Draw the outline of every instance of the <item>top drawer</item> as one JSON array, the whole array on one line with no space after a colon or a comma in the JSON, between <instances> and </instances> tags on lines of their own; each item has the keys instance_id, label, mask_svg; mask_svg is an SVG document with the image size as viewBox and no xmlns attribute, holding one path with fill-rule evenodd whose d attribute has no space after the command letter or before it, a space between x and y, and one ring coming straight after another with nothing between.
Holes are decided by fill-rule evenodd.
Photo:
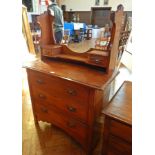
<instances>
[{"instance_id":1,"label":"top drawer","mask_svg":"<svg viewBox=\"0 0 155 155\"><path fill-rule=\"evenodd\" d=\"M88 87L82 86L71 81L66 81L68 80L61 79L57 77L51 76L47 74L46 74L31 70L27 70L30 84L36 87L37 89L37 87L42 90L47 92L55 96L56 97L61 98L67 102L71 103L86 104L88 103L89 91Z\"/></svg>"},{"instance_id":2,"label":"top drawer","mask_svg":"<svg viewBox=\"0 0 155 155\"><path fill-rule=\"evenodd\" d=\"M110 131L112 134L117 136L131 143L132 141L132 127L123 123L120 122L112 119L111 122L111 126Z\"/></svg>"}]
</instances>

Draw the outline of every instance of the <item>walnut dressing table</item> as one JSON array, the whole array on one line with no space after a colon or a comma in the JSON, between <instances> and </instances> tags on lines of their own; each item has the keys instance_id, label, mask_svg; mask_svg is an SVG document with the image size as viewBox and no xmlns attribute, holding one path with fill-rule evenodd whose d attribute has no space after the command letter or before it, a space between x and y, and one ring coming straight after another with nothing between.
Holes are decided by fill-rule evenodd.
<instances>
[{"instance_id":1,"label":"walnut dressing table","mask_svg":"<svg viewBox=\"0 0 155 155\"><path fill-rule=\"evenodd\" d=\"M56 45L54 40L53 31L51 27L51 23L53 22L53 17L47 12L39 17L39 20L42 32L41 37L41 58L24 64L27 71L30 92L35 123L38 124L38 121L43 121L51 123L59 127L65 131L78 142L79 142L88 155L92 155L92 150L99 136L100 130L97 125L97 121L101 114L102 109L106 106L109 101L109 97L110 89L111 85L118 73L115 69L116 65L111 64L112 60L114 63L116 56L114 60L113 55L116 54L117 50L111 49L111 45L115 46L119 44L116 42L119 31L118 30L122 22L120 19L114 24L113 33L107 50L104 51L91 49L88 51L80 54L72 51L65 45ZM116 16L120 17L119 14Z\"/></svg>"}]
</instances>

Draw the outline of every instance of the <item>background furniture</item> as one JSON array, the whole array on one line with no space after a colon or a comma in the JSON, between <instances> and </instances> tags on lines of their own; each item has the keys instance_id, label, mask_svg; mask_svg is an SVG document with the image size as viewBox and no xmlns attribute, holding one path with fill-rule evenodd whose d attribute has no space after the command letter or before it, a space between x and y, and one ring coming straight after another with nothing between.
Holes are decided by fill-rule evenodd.
<instances>
[{"instance_id":1,"label":"background furniture","mask_svg":"<svg viewBox=\"0 0 155 155\"><path fill-rule=\"evenodd\" d=\"M64 22L64 30L70 30L70 34L71 36L75 34L74 31L75 30L80 30L82 28L85 33L86 29L86 24L84 23L78 23L70 22L72 23Z\"/></svg>"},{"instance_id":2,"label":"background furniture","mask_svg":"<svg viewBox=\"0 0 155 155\"><path fill-rule=\"evenodd\" d=\"M132 83L127 81L123 83L123 84L114 97L109 105L105 108L104 112L105 116L104 132L103 139L103 152L102 150L103 155L131 155L132 153Z\"/></svg>"},{"instance_id":3,"label":"background furniture","mask_svg":"<svg viewBox=\"0 0 155 155\"><path fill-rule=\"evenodd\" d=\"M73 20L73 14L75 14L75 16L79 15L79 21L78 22L82 23L86 23L87 25L91 24L91 11L64 11L63 13L64 17L64 21L69 22L76 22L74 21Z\"/></svg>"},{"instance_id":4,"label":"background furniture","mask_svg":"<svg viewBox=\"0 0 155 155\"><path fill-rule=\"evenodd\" d=\"M110 19L111 11L111 7L93 7L91 8L92 12L92 18L91 16L92 20L92 24L94 25L98 25L100 27L104 27L106 24L110 24Z\"/></svg>"},{"instance_id":5,"label":"background furniture","mask_svg":"<svg viewBox=\"0 0 155 155\"><path fill-rule=\"evenodd\" d=\"M85 37L87 40L92 39L92 28L86 28Z\"/></svg>"}]
</instances>

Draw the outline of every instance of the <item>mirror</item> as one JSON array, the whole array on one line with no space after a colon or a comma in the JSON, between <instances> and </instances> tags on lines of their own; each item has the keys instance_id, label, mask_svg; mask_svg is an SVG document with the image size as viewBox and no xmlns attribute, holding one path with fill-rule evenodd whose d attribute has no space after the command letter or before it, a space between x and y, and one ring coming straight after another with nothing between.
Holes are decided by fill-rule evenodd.
<instances>
[{"instance_id":1,"label":"mirror","mask_svg":"<svg viewBox=\"0 0 155 155\"><path fill-rule=\"evenodd\" d=\"M110 41L111 35L112 30L110 28L108 24L104 25L106 26L102 28L95 28L87 27L83 30L81 30L80 26L85 24L81 23L65 23L64 37L63 38L62 44L66 45L71 51L78 53L84 53L89 50L93 48L101 50L106 50L108 47ZM40 24L41 32L41 43L40 41L41 46L43 45L56 44L53 28L54 16L51 15L50 12L45 12L45 13L39 16L38 19L38 23ZM68 29L66 29L67 26L65 25L71 25L73 26L74 24L74 30L69 29L69 26L68 27Z\"/></svg>"},{"instance_id":2,"label":"mirror","mask_svg":"<svg viewBox=\"0 0 155 155\"><path fill-rule=\"evenodd\" d=\"M68 34L68 29L70 32L69 37L68 47L72 50L76 51L81 52L81 50L86 51L91 48L102 48L106 40L103 39L105 29L108 25L111 30L113 23L115 19L115 12L111 10L113 9L110 7L91 7L91 10L89 11L75 11L71 10L65 11L67 10L63 7L62 7L64 18L64 28L67 34ZM128 25L129 26L132 25L127 23L131 23L130 20L132 17L132 11L124 11L124 15L125 20L124 25L127 26ZM81 35L84 40L79 38L79 42L75 36L73 36L74 33L80 36ZM101 39L101 47L97 46L98 47L94 47L97 41L99 45L99 39ZM126 26L126 28L124 26L123 31L129 30ZM92 31L90 31L87 35L87 29L92 29ZM83 38L82 30L84 30L84 36ZM80 30L81 28L81 32Z\"/></svg>"},{"instance_id":3,"label":"mirror","mask_svg":"<svg viewBox=\"0 0 155 155\"><path fill-rule=\"evenodd\" d=\"M78 52L82 52L87 51L91 48L100 48L99 46L95 46L96 44L103 46L107 40L103 39L101 44L100 44L99 39L103 38L104 36L105 26L111 26L110 15L111 17L111 7L93 7L92 6L91 11L71 11L73 10L67 11L63 10L64 20L64 39L68 40L67 41L68 47L72 50ZM102 17L102 21L101 19Z\"/></svg>"},{"instance_id":4,"label":"mirror","mask_svg":"<svg viewBox=\"0 0 155 155\"><path fill-rule=\"evenodd\" d=\"M61 6L63 11L64 21L64 34L66 34L66 36L64 36L64 41L65 39L67 43L69 48L73 51L78 52L83 52L87 51L91 48L95 48L96 42L102 46L106 43L102 39L101 45L100 43L99 39L101 38L102 33L104 30L105 25L108 24L111 29L112 25L110 19L111 18L113 22L114 20L114 11L111 11L111 7L94 7L90 8L90 11L81 11L67 10L66 12L66 6L62 5ZM40 31L38 30L38 26L36 26L35 22L35 18L33 18L38 16L41 14L32 14L32 18L31 24L33 36L33 40L38 41L40 38ZM125 11L126 14L127 12L127 17L131 17L133 12L129 11ZM92 32L90 31L87 36L87 28L92 29ZM40 52L40 48L36 48L39 49L38 54ZM84 34L83 32L82 28L83 30L84 28ZM100 48L99 46L96 48ZM87 38L88 35L88 40Z\"/></svg>"}]
</instances>

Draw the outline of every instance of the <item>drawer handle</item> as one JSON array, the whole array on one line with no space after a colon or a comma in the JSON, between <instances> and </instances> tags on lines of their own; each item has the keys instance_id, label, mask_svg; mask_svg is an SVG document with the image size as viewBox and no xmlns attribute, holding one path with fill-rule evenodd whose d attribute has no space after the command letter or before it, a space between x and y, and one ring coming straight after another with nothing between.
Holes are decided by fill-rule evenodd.
<instances>
[{"instance_id":1,"label":"drawer handle","mask_svg":"<svg viewBox=\"0 0 155 155\"><path fill-rule=\"evenodd\" d=\"M67 89L67 93L73 96L76 96L76 91L72 89L68 90Z\"/></svg>"},{"instance_id":2,"label":"drawer handle","mask_svg":"<svg viewBox=\"0 0 155 155\"><path fill-rule=\"evenodd\" d=\"M97 59L95 59L95 63L97 64L101 62L101 60Z\"/></svg>"},{"instance_id":3,"label":"drawer handle","mask_svg":"<svg viewBox=\"0 0 155 155\"><path fill-rule=\"evenodd\" d=\"M44 81L40 79L35 80L38 82L36 83L43 84L44 82Z\"/></svg>"},{"instance_id":4,"label":"drawer handle","mask_svg":"<svg viewBox=\"0 0 155 155\"><path fill-rule=\"evenodd\" d=\"M71 112L76 112L76 108L69 106L67 106L67 109Z\"/></svg>"},{"instance_id":5,"label":"drawer handle","mask_svg":"<svg viewBox=\"0 0 155 155\"><path fill-rule=\"evenodd\" d=\"M67 121L67 126L71 128L77 127L76 126L76 122L74 121L69 121L68 123Z\"/></svg>"},{"instance_id":6,"label":"drawer handle","mask_svg":"<svg viewBox=\"0 0 155 155\"><path fill-rule=\"evenodd\" d=\"M44 113L48 113L48 110L45 108L41 108L41 111Z\"/></svg>"},{"instance_id":7,"label":"drawer handle","mask_svg":"<svg viewBox=\"0 0 155 155\"><path fill-rule=\"evenodd\" d=\"M44 99L46 98L46 96L42 94L39 94L39 98Z\"/></svg>"}]
</instances>

